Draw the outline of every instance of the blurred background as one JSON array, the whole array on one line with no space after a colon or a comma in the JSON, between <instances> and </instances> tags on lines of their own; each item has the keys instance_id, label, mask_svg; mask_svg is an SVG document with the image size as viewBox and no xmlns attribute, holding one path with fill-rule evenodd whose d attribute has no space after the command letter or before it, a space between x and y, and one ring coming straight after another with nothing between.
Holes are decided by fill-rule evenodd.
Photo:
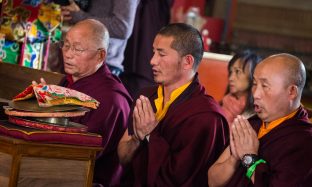
<instances>
[{"instance_id":1,"label":"blurred background","mask_svg":"<svg viewBox=\"0 0 312 187\"><path fill-rule=\"evenodd\" d=\"M208 50L216 53L230 54L238 50L245 49L249 49L254 50L261 55L266 56L276 53L285 52L293 54L301 58L305 64L308 71L307 75L309 80L307 86L312 90L311 78L312 68L312 1L300 0L295 1L291 0L200 0L176 0L172 8L172 13L171 17L172 21L177 21L186 20L187 13L191 10L198 9L200 16L204 19L204 23L199 29L202 31L206 29L209 31L208 37L212 40Z\"/></svg>"}]
</instances>

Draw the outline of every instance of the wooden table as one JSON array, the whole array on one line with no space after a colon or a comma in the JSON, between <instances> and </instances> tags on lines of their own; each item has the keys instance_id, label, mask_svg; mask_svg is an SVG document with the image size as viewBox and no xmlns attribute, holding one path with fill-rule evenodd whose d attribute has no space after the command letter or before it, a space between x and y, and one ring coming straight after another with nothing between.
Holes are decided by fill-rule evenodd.
<instances>
[{"instance_id":1,"label":"wooden table","mask_svg":"<svg viewBox=\"0 0 312 187\"><path fill-rule=\"evenodd\" d=\"M29 142L19 139L4 136L0 136L0 187L7 187L5 186L13 187L17 186L19 187L42 186L47 187L52 186L63 187L81 187L79 186L87 187L92 186L93 171L95 162L96 152L102 149L99 147L93 147L58 144L50 144Z\"/></svg>"}]
</instances>

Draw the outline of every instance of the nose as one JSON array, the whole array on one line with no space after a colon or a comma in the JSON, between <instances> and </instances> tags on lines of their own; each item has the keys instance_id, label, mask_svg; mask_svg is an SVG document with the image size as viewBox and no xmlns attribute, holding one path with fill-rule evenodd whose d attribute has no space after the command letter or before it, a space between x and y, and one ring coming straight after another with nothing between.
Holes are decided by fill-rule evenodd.
<instances>
[{"instance_id":1,"label":"nose","mask_svg":"<svg viewBox=\"0 0 312 187\"><path fill-rule=\"evenodd\" d=\"M229 80L232 81L234 80L234 74L235 73L231 72L229 74Z\"/></svg>"},{"instance_id":2,"label":"nose","mask_svg":"<svg viewBox=\"0 0 312 187\"><path fill-rule=\"evenodd\" d=\"M252 87L252 93L254 100L259 99L261 95L261 91L259 87L260 86L254 85Z\"/></svg>"},{"instance_id":3,"label":"nose","mask_svg":"<svg viewBox=\"0 0 312 187\"><path fill-rule=\"evenodd\" d=\"M153 66L157 64L158 59L156 53L154 53L150 61L150 64Z\"/></svg>"}]
</instances>

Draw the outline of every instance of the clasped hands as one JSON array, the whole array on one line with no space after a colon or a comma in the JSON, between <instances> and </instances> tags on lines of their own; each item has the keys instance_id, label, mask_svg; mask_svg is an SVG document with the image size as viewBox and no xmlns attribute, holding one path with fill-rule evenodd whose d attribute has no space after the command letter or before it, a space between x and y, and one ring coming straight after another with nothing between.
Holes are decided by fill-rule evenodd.
<instances>
[{"instance_id":1,"label":"clasped hands","mask_svg":"<svg viewBox=\"0 0 312 187\"><path fill-rule=\"evenodd\" d=\"M150 102L148 98L142 95L136 100L136 103L133 112L133 125L134 133L135 137L139 140L144 140L146 136L147 136L154 130L158 123L154 112Z\"/></svg>"},{"instance_id":2,"label":"clasped hands","mask_svg":"<svg viewBox=\"0 0 312 187\"><path fill-rule=\"evenodd\" d=\"M240 160L245 154L258 154L259 145L259 141L257 135L257 134L250 124L248 120L239 114L234 120L231 126L230 133L230 144L231 154L236 160Z\"/></svg>"}]
</instances>

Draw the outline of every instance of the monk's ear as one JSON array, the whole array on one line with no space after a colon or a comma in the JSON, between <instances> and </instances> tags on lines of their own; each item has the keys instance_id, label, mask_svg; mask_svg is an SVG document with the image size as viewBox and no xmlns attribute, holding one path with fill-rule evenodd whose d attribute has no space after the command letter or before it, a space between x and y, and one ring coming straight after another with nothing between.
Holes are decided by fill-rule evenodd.
<instances>
[{"instance_id":1,"label":"monk's ear","mask_svg":"<svg viewBox=\"0 0 312 187\"><path fill-rule=\"evenodd\" d=\"M192 69L193 67L194 61L194 57L192 55L188 54L189 55L185 55L183 58L183 65L184 69Z\"/></svg>"},{"instance_id":2,"label":"monk's ear","mask_svg":"<svg viewBox=\"0 0 312 187\"><path fill-rule=\"evenodd\" d=\"M103 49L99 49L98 54L97 52L98 60L97 58L98 62L102 63L100 62L103 62L106 58L106 51Z\"/></svg>"},{"instance_id":3,"label":"monk's ear","mask_svg":"<svg viewBox=\"0 0 312 187\"><path fill-rule=\"evenodd\" d=\"M293 99L297 98L298 94L299 94L299 90L298 86L294 85L290 85L288 88L288 93L290 98Z\"/></svg>"}]
</instances>

